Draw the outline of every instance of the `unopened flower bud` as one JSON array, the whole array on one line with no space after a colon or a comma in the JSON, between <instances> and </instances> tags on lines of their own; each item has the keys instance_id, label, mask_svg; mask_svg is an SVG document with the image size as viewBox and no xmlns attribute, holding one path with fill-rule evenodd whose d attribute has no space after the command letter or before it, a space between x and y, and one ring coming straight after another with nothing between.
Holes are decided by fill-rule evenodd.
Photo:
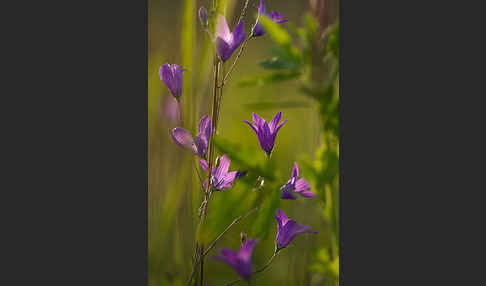
<instances>
[{"instance_id":1,"label":"unopened flower bud","mask_svg":"<svg viewBox=\"0 0 486 286\"><path fill-rule=\"evenodd\" d=\"M208 26L207 13L207 11L205 7L203 5L199 10L199 18L201 22L201 23L204 27Z\"/></svg>"},{"instance_id":2,"label":"unopened flower bud","mask_svg":"<svg viewBox=\"0 0 486 286\"><path fill-rule=\"evenodd\" d=\"M241 239L241 243L243 244L247 238L247 236L245 232L241 232L240 235Z\"/></svg>"}]
</instances>

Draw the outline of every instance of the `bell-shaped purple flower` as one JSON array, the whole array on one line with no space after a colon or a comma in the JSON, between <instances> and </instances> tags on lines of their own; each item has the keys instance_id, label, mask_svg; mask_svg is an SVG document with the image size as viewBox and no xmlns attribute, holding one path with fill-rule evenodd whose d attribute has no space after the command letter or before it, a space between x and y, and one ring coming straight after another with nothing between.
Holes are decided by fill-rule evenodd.
<instances>
[{"instance_id":1,"label":"bell-shaped purple flower","mask_svg":"<svg viewBox=\"0 0 486 286\"><path fill-rule=\"evenodd\" d=\"M223 155L219 160L219 164L217 168L216 167L212 167L211 183L211 187L217 190L225 190L231 187L233 182L238 174L238 171L228 172L230 161L227 155ZM208 172L208 163L204 160L200 160L199 162L201 166L204 171ZM203 187L207 187L207 180L203 183Z\"/></svg>"},{"instance_id":2,"label":"bell-shaped purple flower","mask_svg":"<svg viewBox=\"0 0 486 286\"><path fill-rule=\"evenodd\" d=\"M222 15L218 15L215 36L214 40L216 45L216 48L218 55L223 62L229 59L233 53L244 40L246 36L244 32L244 21L240 21L237 25L232 32L231 32L224 16Z\"/></svg>"},{"instance_id":3,"label":"bell-shaped purple flower","mask_svg":"<svg viewBox=\"0 0 486 286\"><path fill-rule=\"evenodd\" d=\"M193 138L190 133L186 130L182 128L175 128L171 131L169 130L171 136L173 140L177 145L181 147L189 150L196 155L204 159L207 152L208 145L212 130L211 120L208 115L206 115L200 119L198 130L198 135Z\"/></svg>"},{"instance_id":4,"label":"bell-shaped purple flower","mask_svg":"<svg viewBox=\"0 0 486 286\"><path fill-rule=\"evenodd\" d=\"M296 221L288 219L288 218L284 212L277 209L278 215L274 217L276 218L278 225L278 230L276 238L277 246L277 252L281 249L286 247L293 239L296 235L304 233L312 233L317 234L318 232L311 230L309 226L303 225L298 224Z\"/></svg>"},{"instance_id":5,"label":"bell-shaped purple flower","mask_svg":"<svg viewBox=\"0 0 486 286\"><path fill-rule=\"evenodd\" d=\"M183 80L183 76L182 72L185 71L180 65L172 64L165 64L160 67L159 74L160 78L166 85L174 97L178 98L182 95Z\"/></svg>"},{"instance_id":6,"label":"bell-shaped purple flower","mask_svg":"<svg viewBox=\"0 0 486 286\"><path fill-rule=\"evenodd\" d=\"M281 187L281 199L290 199L295 200L296 196L291 193L296 193L304 197L311 198L315 197L314 193L310 191L310 183L303 178L299 178L299 169L297 163L298 162L294 162L294 166L292 172L291 177L285 185Z\"/></svg>"},{"instance_id":7,"label":"bell-shaped purple flower","mask_svg":"<svg viewBox=\"0 0 486 286\"><path fill-rule=\"evenodd\" d=\"M243 279L247 281L251 278L252 272L251 258L252 254L254 248L258 240L249 238L244 240L241 247L238 251L234 251L229 249L222 249L221 252L223 256L213 256L214 259L224 262L231 266Z\"/></svg>"},{"instance_id":8,"label":"bell-shaped purple flower","mask_svg":"<svg viewBox=\"0 0 486 286\"><path fill-rule=\"evenodd\" d=\"M270 11L267 15L266 13L266 9L265 4L263 0L260 0L260 3L258 7L257 6L258 12L258 18L262 15L266 15L276 23L280 24L288 21L288 19L282 19L283 17L284 16L275 11ZM252 36L255 37L264 35L264 30L261 24L257 18L257 21L255 27L254 27Z\"/></svg>"},{"instance_id":9,"label":"bell-shaped purple flower","mask_svg":"<svg viewBox=\"0 0 486 286\"><path fill-rule=\"evenodd\" d=\"M285 120L279 124L281 117L281 112L278 112L275 116L270 122L269 124L262 118L255 113L253 113L253 124L246 120L243 121L248 124L255 132L258 138L261 147L269 157L273 149L276 137L278 130L288 121Z\"/></svg>"}]
</instances>

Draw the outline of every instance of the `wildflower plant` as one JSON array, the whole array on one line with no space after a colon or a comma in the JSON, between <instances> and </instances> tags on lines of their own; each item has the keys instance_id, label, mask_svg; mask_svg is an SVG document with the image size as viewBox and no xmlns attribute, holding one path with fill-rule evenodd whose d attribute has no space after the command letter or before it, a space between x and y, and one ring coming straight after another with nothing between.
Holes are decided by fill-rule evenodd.
<instances>
[{"instance_id":1,"label":"wildflower plant","mask_svg":"<svg viewBox=\"0 0 486 286\"><path fill-rule=\"evenodd\" d=\"M254 275L262 272L270 266L279 253L289 245L298 234L309 233L317 234L310 226L302 225L291 219L278 207L281 199L295 200L297 194L306 198L313 198L317 196L311 189L311 182L299 176L299 165L294 161L290 179L280 177L270 168L266 168L248 159L256 156L245 156L246 146L238 146L226 143L218 136L218 125L224 88L250 40L268 35L280 44L280 51L288 55L277 59L276 65L290 69L292 74L302 75L301 66L303 60L290 42L288 34L280 26L289 20L276 11L266 12L265 2L260 0L258 6L254 5L256 18L252 22L250 30L245 32L244 20L250 1L245 0L236 25L231 31L226 18L214 0L212 9L200 8L192 17L199 18L201 30L206 32L211 41L213 59L212 64L213 76L211 82L210 114L202 116L199 121L196 136L190 135L195 133L195 124L184 124L181 105L179 126L169 130L170 137L175 145L189 151L196 156L199 167L195 164L194 171L198 178L198 189L202 195L197 215L195 244L192 260L191 271L186 280L186 285L204 285L204 260L221 239L235 225L253 213L259 213L256 222L248 232L265 237L264 233L275 230L275 246L270 257L264 265L254 270L251 258L261 238L253 235L248 239L246 234L241 236L241 247L237 251L226 248L221 249L221 256L211 256L217 261L225 263L235 271L239 278L226 284L232 285L242 281L251 282ZM240 179L249 187L244 195L253 206L237 217L221 232L209 241L205 230L211 217L207 214L212 210L210 201L217 200L225 193L231 192ZM277 134L289 119L282 120L282 112L279 111L269 122L253 112L251 121L243 120L251 127L257 138L260 147L266 155L264 159L265 166L271 166L271 154L278 151ZM160 78L179 104L182 98L187 105L198 105L183 95L183 65L173 64L163 64L159 70ZM230 166L232 160L244 168L236 170ZM267 219L274 214L277 209L277 214L273 223ZM264 65L275 69L275 64L268 61ZM258 191L264 186L269 192ZM231 213L231 204L228 204L228 213ZM229 64L229 68L225 70L225 64Z\"/></svg>"}]
</instances>

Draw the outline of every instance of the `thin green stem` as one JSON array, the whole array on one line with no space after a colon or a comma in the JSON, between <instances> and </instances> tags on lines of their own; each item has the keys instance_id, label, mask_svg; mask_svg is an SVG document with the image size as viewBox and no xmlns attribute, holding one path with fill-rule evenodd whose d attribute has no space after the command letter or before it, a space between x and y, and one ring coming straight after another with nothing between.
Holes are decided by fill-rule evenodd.
<instances>
[{"instance_id":1,"label":"thin green stem","mask_svg":"<svg viewBox=\"0 0 486 286\"><path fill-rule=\"evenodd\" d=\"M216 238L208 247L203 254L203 256L206 256L209 252L209 251L213 249L216 244L222 237L222 236L230 230L230 228L254 212L258 210L258 207L256 207L245 214L239 217L235 218L231 224L227 226L223 232L219 235Z\"/></svg>"},{"instance_id":2,"label":"thin green stem","mask_svg":"<svg viewBox=\"0 0 486 286\"><path fill-rule=\"evenodd\" d=\"M202 254L201 256L200 254L199 245L196 245L195 250L195 255L192 272L185 285L189 285L192 280L196 272L197 267L202 260L201 259L201 258L206 256L209 252L209 251L213 249L217 242L228 232L230 228L248 216L259 209L256 207L243 215L234 219L232 223L226 227L224 231L219 235L216 238Z\"/></svg>"},{"instance_id":3,"label":"thin green stem","mask_svg":"<svg viewBox=\"0 0 486 286\"><path fill-rule=\"evenodd\" d=\"M247 42L252 38L253 38L252 35L251 35L246 38L245 39L241 45L241 47L234 61L230 67L228 71L225 75L223 79L220 87L223 87L227 82L228 81L231 74L236 66L237 63L242 54Z\"/></svg>"}]
</instances>

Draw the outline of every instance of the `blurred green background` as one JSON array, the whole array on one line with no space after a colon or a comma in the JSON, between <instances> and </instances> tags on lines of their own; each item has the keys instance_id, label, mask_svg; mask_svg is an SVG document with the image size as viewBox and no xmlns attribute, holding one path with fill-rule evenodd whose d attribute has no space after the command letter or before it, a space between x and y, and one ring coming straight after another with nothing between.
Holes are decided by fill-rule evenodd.
<instances>
[{"instance_id":1,"label":"blurred green background","mask_svg":"<svg viewBox=\"0 0 486 286\"><path fill-rule=\"evenodd\" d=\"M277 227L273 215L278 207L285 211L289 217L318 231L318 235L306 234L298 236L290 246L279 254L269 269L255 276L254 285L336 285L338 277L337 213L338 191L338 101L337 56L338 50L337 29L328 33L337 19L338 1L298 1L266 0L267 12L275 9L291 21L280 26L292 39L291 49L268 35L250 40L224 91L217 137L217 154L228 153L231 159L230 170L249 170L249 175L227 191L213 194L208 211L207 223L203 237L208 242L215 238L233 219L259 204L260 210L233 227L208 255L218 255L221 248L239 249L240 245L240 232L244 231L251 237L260 238L252 259L255 270L266 263L272 254ZM167 129L181 125L168 119L163 107L170 93L159 77L159 67L165 63L180 63L186 68L182 101L184 108L184 128L196 133L198 119L210 111L213 48L208 36L202 29L196 12L202 4L210 10L212 1L170 0L149 0L148 40L149 108L149 285L184 285L191 270L197 214L202 198L194 170L197 162L195 156L173 144ZM282 110L282 118L289 121L279 131L271 160L267 160L252 129L241 121L250 119L253 111L268 121L278 112ZM294 160L299 163L301 175L312 183L312 190L319 196L314 199L299 198L293 201L279 199L279 187L289 180ZM228 265L209 259L205 259L204 285L224 285L238 277ZM244 0L218 0L218 10L225 13L231 30L235 25ZM285 58L285 51L298 51L298 60L284 62L278 67L258 63L266 59ZM255 18L257 0L252 0L245 15L245 32L248 33ZM262 189L256 190L252 188L260 171L265 172L265 183ZM279 80L281 74L296 74L287 80ZM225 65L226 72L234 59L234 55Z\"/></svg>"}]
</instances>

